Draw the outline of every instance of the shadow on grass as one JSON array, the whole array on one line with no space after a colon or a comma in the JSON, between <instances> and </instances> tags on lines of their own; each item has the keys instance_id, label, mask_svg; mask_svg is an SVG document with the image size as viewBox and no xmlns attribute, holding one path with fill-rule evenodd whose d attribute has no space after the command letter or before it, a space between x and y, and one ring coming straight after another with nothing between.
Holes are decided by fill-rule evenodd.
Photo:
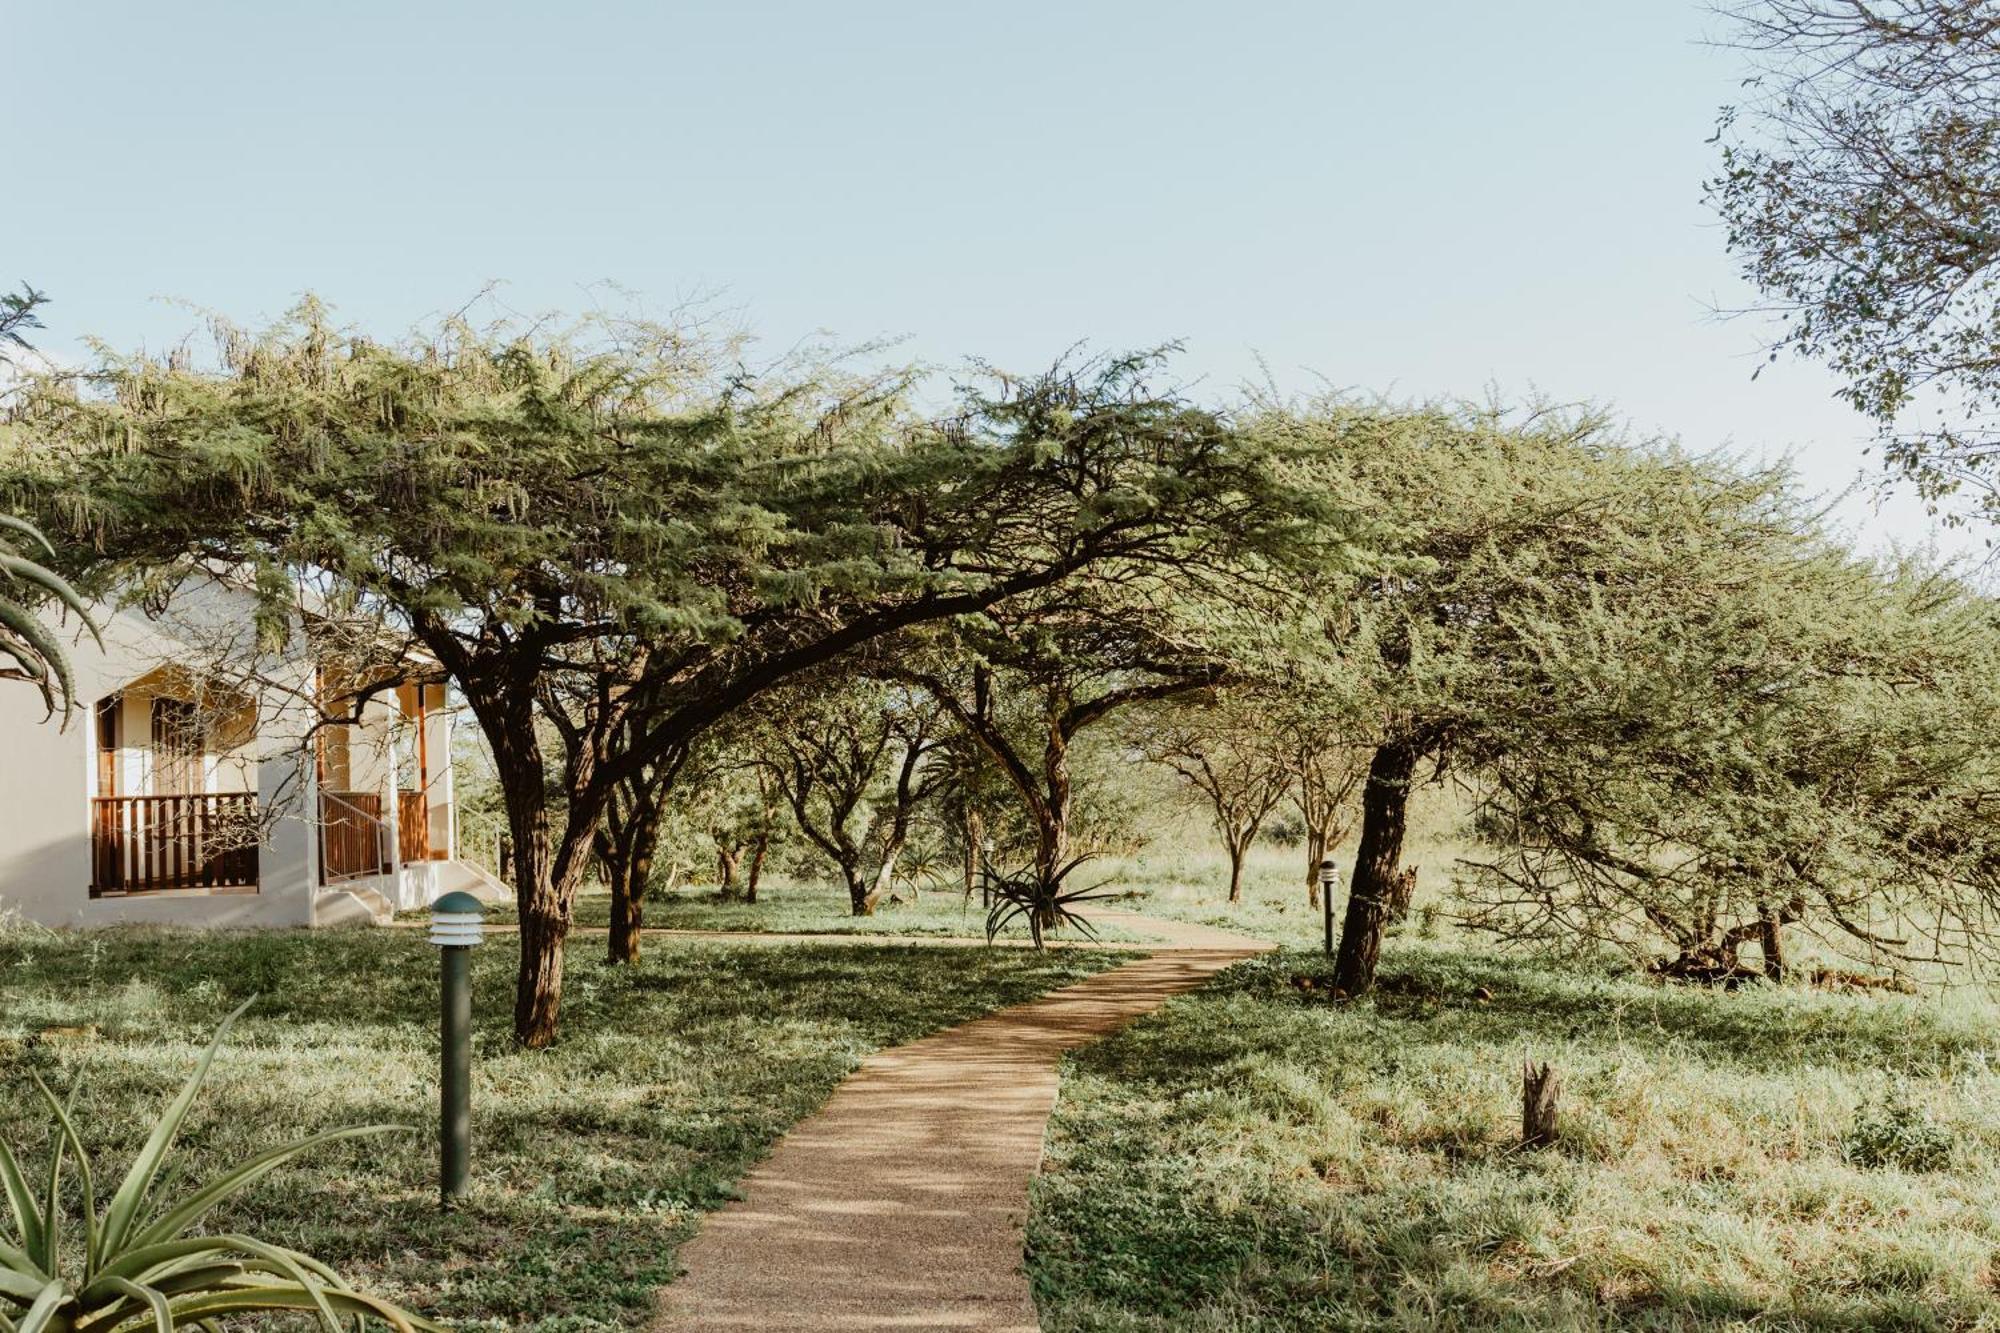
<instances>
[{"instance_id":1,"label":"shadow on grass","mask_svg":"<svg viewBox=\"0 0 2000 1333\"><path fill-rule=\"evenodd\" d=\"M1980 1004L1956 1005L1953 998L1820 992L1797 986L1753 985L1734 991L1655 981L1620 963L1555 967L1531 959L1409 943L1385 955L1376 989L1357 1003L1333 998L1331 961L1320 954L1294 951L1268 956L1231 970L1210 989L1212 994L1237 994L1272 1003L1345 1009L1361 1020L1391 1025L1405 1042L1433 1030L1441 1040L1550 1047L1572 1042L1614 1042L1644 1052L1689 1051L1708 1063L1747 1063L1756 1067L1852 1061L1917 1075L1948 1074L1994 1050L1993 1012Z\"/></svg>"}]
</instances>

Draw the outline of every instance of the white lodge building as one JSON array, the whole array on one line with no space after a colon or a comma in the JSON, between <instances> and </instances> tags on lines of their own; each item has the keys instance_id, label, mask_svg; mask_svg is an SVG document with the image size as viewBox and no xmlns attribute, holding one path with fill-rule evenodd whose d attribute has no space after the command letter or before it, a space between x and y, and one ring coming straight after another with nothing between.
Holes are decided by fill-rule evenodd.
<instances>
[{"instance_id":1,"label":"white lodge building","mask_svg":"<svg viewBox=\"0 0 2000 1333\"><path fill-rule=\"evenodd\" d=\"M447 890L468 889L488 898L505 892L483 870L460 859L451 757L452 719L440 684L399 683L372 696L354 716L301 646L276 656L256 651L249 592L209 579L180 589L164 613L104 608L98 613L103 648L72 624L60 626L71 647L77 706L68 722L44 717L39 694L26 683L0 680L0 912L59 927L144 922L202 926L308 926L385 922L395 910L423 906Z\"/></svg>"}]
</instances>

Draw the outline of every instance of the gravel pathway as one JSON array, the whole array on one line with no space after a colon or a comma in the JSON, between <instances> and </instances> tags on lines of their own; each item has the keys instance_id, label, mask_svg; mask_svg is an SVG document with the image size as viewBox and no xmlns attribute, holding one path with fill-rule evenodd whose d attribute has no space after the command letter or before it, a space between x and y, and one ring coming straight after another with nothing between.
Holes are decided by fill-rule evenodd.
<instances>
[{"instance_id":1,"label":"gravel pathway","mask_svg":"<svg viewBox=\"0 0 2000 1333\"><path fill-rule=\"evenodd\" d=\"M1027 1194L1056 1095L1058 1061L1064 1052L1116 1029L1270 944L1243 935L1124 913L1102 912L1100 918L1160 937L1152 955L1023 1004L866 1059L819 1113L795 1126L741 1185L741 1198L707 1218L699 1234L680 1253L686 1274L661 1293L657 1330L686 1333L702 1330L969 1329L1033 1333L1038 1324L1027 1281L1021 1270Z\"/></svg>"}]
</instances>

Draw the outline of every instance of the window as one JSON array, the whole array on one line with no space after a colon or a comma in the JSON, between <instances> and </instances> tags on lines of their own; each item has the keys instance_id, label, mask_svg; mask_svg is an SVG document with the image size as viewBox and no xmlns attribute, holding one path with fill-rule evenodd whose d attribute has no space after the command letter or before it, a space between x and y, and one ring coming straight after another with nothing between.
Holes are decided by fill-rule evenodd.
<instances>
[{"instance_id":1,"label":"window","mask_svg":"<svg viewBox=\"0 0 2000 1333\"><path fill-rule=\"evenodd\" d=\"M190 702L154 697L151 708L151 726L154 763L152 795L173 795L196 794L204 790L203 754L205 748L196 706Z\"/></svg>"},{"instance_id":2,"label":"window","mask_svg":"<svg viewBox=\"0 0 2000 1333\"><path fill-rule=\"evenodd\" d=\"M111 797L119 794L118 768L119 720L123 700L121 695L113 695L99 700L95 707L96 765L96 783L95 794L100 797Z\"/></svg>"}]
</instances>

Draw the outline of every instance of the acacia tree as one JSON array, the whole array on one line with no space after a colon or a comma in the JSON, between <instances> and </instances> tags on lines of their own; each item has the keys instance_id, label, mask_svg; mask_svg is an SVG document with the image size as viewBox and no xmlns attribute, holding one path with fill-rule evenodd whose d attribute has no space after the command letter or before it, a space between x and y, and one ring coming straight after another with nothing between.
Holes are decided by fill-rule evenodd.
<instances>
[{"instance_id":1,"label":"acacia tree","mask_svg":"<svg viewBox=\"0 0 2000 1333\"><path fill-rule=\"evenodd\" d=\"M1177 581L1172 573L1076 582L1040 596L1015 598L935 632L923 650L897 651L875 669L925 690L1005 774L1034 828L1032 878L1042 899L1052 898L1080 860L1073 838L1073 757L1080 734L1135 705L1165 700L1216 686L1228 673L1222 642L1205 635L1163 584Z\"/></svg>"},{"instance_id":2,"label":"acacia tree","mask_svg":"<svg viewBox=\"0 0 2000 1333\"><path fill-rule=\"evenodd\" d=\"M1992 956L1994 907L2000 906L2000 827L1989 812L1996 780L1994 723L2000 647L1989 604L1946 574L1908 562L1875 568L1803 533L1785 559L1760 560L1756 577L1717 578L1727 556L1709 551L1715 567L1689 569L1711 591L1706 605L1677 607L1673 655L1659 653L1659 638L1588 611L1571 624L1540 627L1573 708L1616 723L1566 726L1555 744L1505 758L1490 770L1479 820L1488 840L1504 850L1483 862L1469 888L1477 908L1468 923L1514 940L1607 942L1632 950L1672 977L1732 981L1747 971L1738 951L1754 943L1763 976L1785 978L1790 928L1807 931L1825 947L1880 965L1961 964Z\"/></svg>"},{"instance_id":3,"label":"acacia tree","mask_svg":"<svg viewBox=\"0 0 2000 1333\"><path fill-rule=\"evenodd\" d=\"M1327 452L1345 471L1353 500L1398 534L1380 569L1358 576L1325 624L1333 678L1349 683L1369 758L1361 793L1361 823L1333 984L1353 996L1372 987L1382 938L1408 882L1402 858L1411 789L1452 772L1483 773L1504 761L1529 764L1589 733L1615 755L1623 720L1563 691L1564 667L1550 645L1586 652L1594 640L1554 636L1547 629L1606 617L1630 636L1620 652L1642 663L1672 659L1675 634L1715 597L1718 580L1761 577L1760 558L1781 561L1805 519L1776 474L1749 474L1666 450L1625 446L1594 417L1542 412L1517 420L1493 412L1385 411L1332 404L1270 418L1268 429L1317 433L1344 442Z\"/></svg>"},{"instance_id":4,"label":"acacia tree","mask_svg":"<svg viewBox=\"0 0 2000 1333\"><path fill-rule=\"evenodd\" d=\"M705 828L716 853L718 892L725 897L739 895L745 904L757 903L764 870L778 832L778 819L785 802L773 771L759 759L739 754L710 778L716 787Z\"/></svg>"},{"instance_id":5,"label":"acacia tree","mask_svg":"<svg viewBox=\"0 0 2000 1333\"><path fill-rule=\"evenodd\" d=\"M1204 803L1230 863L1228 902L1241 902L1243 862L1266 820L1293 790L1294 756L1273 743L1255 706L1242 699L1189 697L1141 721L1137 741L1150 759L1171 769Z\"/></svg>"},{"instance_id":6,"label":"acacia tree","mask_svg":"<svg viewBox=\"0 0 2000 1333\"><path fill-rule=\"evenodd\" d=\"M1366 764L1356 762L1359 751L1311 728L1293 731L1289 737L1293 804L1303 827L1308 907L1320 908L1321 881L1320 866L1346 839L1357 819L1354 798L1366 773Z\"/></svg>"},{"instance_id":7,"label":"acacia tree","mask_svg":"<svg viewBox=\"0 0 2000 1333\"><path fill-rule=\"evenodd\" d=\"M563 947L599 827L622 785L647 766L665 763L760 694L883 635L1049 588L1111 559L1137 566L1223 552L1283 532L1342 534L1325 498L1299 490L1268 446L1149 384L1150 356L1066 366L1032 379L989 378L942 421L915 416L900 378L853 380L801 365L743 374L737 347L710 345L680 329L599 320L563 334L544 327L475 329L462 322L394 346L342 333L310 302L261 335L221 328L217 364L108 355L87 375L39 383L10 414L0 484L91 547L103 587L135 568L172 563L324 572L424 648L456 685L490 746L512 840L521 937L514 1034L530 1048L553 1041L560 1007Z\"/></svg>"},{"instance_id":8,"label":"acacia tree","mask_svg":"<svg viewBox=\"0 0 2000 1333\"><path fill-rule=\"evenodd\" d=\"M1729 247L1770 310L1785 317L1776 348L1827 364L1843 380L1842 397L1879 424L1888 462L1905 470L1932 499L1970 485L1988 512L2000 506L1993 413L2000 404L2000 43L2000 12L1959 0L1734 0L1718 7L1729 22L1729 38L1753 63L1749 100L1720 117L1721 174L1706 184L1709 200L1726 224ZM1913 409L1934 408L1935 425L1914 424Z\"/></svg>"},{"instance_id":9,"label":"acacia tree","mask_svg":"<svg viewBox=\"0 0 2000 1333\"><path fill-rule=\"evenodd\" d=\"M899 858L908 843L917 809L938 790L944 773L928 763L938 746L936 706L903 690L871 681L835 676L775 692L769 697L759 761L792 811L799 831L837 867L847 888L852 915L869 915L891 885Z\"/></svg>"},{"instance_id":10,"label":"acacia tree","mask_svg":"<svg viewBox=\"0 0 2000 1333\"><path fill-rule=\"evenodd\" d=\"M1264 750L1282 761L1288 773L1287 796L1303 831L1304 873L1309 908L1320 907L1320 865L1347 839L1359 817L1355 798L1367 768L1366 724L1358 718L1352 680L1336 677L1302 688L1268 684L1254 693L1255 705L1243 719L1245 727L1253 728ZM1320 644L1301 642L1291 659L1295 664L1319 656Z\"/></svg>"}]
</instances>

